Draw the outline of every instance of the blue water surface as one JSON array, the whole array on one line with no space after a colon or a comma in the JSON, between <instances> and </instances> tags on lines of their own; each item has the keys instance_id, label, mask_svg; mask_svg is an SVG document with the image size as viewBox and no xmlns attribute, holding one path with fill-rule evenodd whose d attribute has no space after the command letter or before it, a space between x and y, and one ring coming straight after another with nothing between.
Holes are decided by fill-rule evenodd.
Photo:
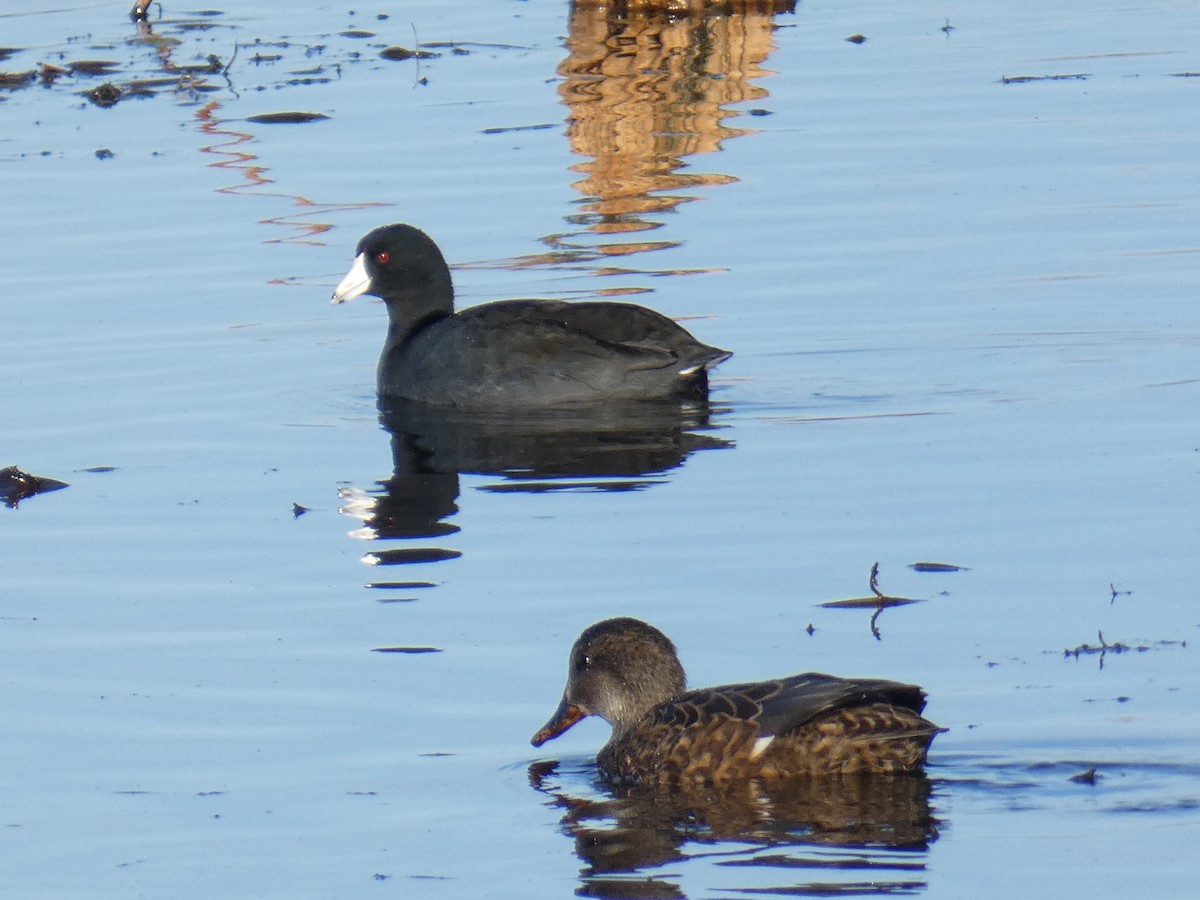
<instances>
[{"instance_id":1,"label":"blue water surface","mask_svg":"<svg viewBox=\"0 0 1200 900\"><path fill-rule=\"evenodd\" d=\"M70 483L2 510L0 888L9 897L684 896L915 894L933 897L1188 896L1198 875L1200 683L1193 657L1200 494L1200 184L1195 7L1170 1L1051 10L1026 1L966 10L801 2L793 13L621 20L552 0L354 5L262 3L154 8L139 28L123 3L0 4L1 185L0 464ZM374 368L386 321L380 303L328 304L363 232L391 220L415 223L443 246L464 305L509 296L622 297L656 307L735 356L716 370L708 422L622 433L621 446L427 430L394 446L375 409ZM927 793L846 809L843 797L676 816L600 786L591 761L608 728L590 720L536 751L527 740L559 701L569 644L586 624L619 613L647 618L675 640L695 686L814 670L915 681L930 692L929 717L950 729L933 743ZM884 593L921 601L882 610L821 606L866 595L874 562ZM251 120L283 111L325 116L292 125ZM432 56L388 61L380 51L420 44ZM86 96L108 82L122 93L108 108Z\"/></svg>"}]
</instances>

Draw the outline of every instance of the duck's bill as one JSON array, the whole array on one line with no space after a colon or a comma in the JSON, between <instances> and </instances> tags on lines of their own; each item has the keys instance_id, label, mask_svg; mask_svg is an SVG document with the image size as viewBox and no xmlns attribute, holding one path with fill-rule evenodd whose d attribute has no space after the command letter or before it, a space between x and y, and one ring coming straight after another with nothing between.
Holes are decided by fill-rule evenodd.
<instances>
[{"instance_id":1,"label":"duck's bill","mask_svg":"<svg viewBox=\"0 0 1200 900\"><path fill-rule=\"evenodd\" d=\"M369 291L371 286L371 279L366 270L365 265L364 254L358 254L351 268L339 283L332 296L332 303L337 304L349 301Z\"/></svg>"},{"instance_id":2,"label":"duck's bill","mask_svg":"<svg viewBox=\"0 0 1200 900\"><path fill-rule=\"evenodd\" d=\"M534 747L539 747L546 742L560 735L587 715L582 708L572 704L564 697L560 705L547 723L532 737L531 742Z\"/></svg>"}]
</instances>

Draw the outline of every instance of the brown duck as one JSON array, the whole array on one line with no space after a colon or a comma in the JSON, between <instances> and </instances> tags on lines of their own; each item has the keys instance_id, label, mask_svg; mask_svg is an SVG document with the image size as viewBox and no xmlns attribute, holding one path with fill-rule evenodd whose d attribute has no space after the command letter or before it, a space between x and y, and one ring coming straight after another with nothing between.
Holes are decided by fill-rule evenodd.
<instances>
[{"instance_id":1,"label":"brown duck","mask_svg":"<svg viewBox=\"0 0 1200 900\"><path fill-rule=\"evenodd\" d=\"M943 729L920 716L926 695L919 687L886 680L841 678L819 673L805 673L780 679L687 691L684 672L671 641L660 630L634 618L615 618L596 623L585 630L571 649L567 686L558 709L531 740L536 747L557 736L587 715L597 715L612 724L612 736L597 756L598 767L608 779L619 782L728 785L753 779L774 780L819 775L907 772L922 767L932 738Z\"/></svg>"}]
</instances>

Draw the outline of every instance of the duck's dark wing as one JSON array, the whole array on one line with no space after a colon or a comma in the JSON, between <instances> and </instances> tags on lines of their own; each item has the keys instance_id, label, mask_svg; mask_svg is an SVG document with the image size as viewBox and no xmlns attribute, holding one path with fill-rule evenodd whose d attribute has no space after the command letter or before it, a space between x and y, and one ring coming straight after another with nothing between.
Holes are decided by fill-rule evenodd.
<instances>
[{"instance_id":1,"label":"duck's dark wing","mask_svg":"<svg viewBox=\"0 0 1200 900\"><path fill-rule=\"evenodd\" d=\"M659 706L651 714L656 724L680 727L704 723L720 717L726 717L755 723L761 735L780 735L795 730L819 715L837 709L883 703L920 714L925 704L925 694L918 686L877 679L849 679L817 673L806 673L777 680L720 686L687 692L679 698Z\"/></svg>"}]
</instances>

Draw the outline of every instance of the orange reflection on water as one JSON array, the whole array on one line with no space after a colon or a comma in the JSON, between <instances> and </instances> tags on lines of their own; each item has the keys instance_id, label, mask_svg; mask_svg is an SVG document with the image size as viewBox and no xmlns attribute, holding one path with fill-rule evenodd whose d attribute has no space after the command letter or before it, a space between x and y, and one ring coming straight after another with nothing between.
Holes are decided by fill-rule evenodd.
<instances>
[{"instance_id":1,"label":"orange reflection on water","mask_svg":"<svg viewBox=\"0 0 1200 900\"><path fill-rule=\"evenodd\" d=\"M671 12L638 13L651 5L644 3L597 4L578 1L572 5L568 41L569 56L559 67L561 97L569 108L568 134L573 152L588 159L571 167L585 176L573 186L585 196L581 214L570 219L595 234L620 234L652 230L663 224L656 218L694 196L678 192L737 181L730 174L683 172L686 157L717 151L726 139L753 133L751 129L731 127L724 120L740 114L729 105L766 98L768 91L754 82L771 72L761 67L774 48L772 12L792 10L795 2L706 3L689 1L671 6ZM605 256L627 254L671 245L643 241L606 246ZM730 5L742 11L727 15Z\"/></svg>"},{"instance_id":2,"label":"orange reflection on water","mask_svg":"<svg viewBox=\"0 0 1200 900\"><path fill-rule=\"evenodd\" d=\"M320 246L323 242L313 239L334 227L331 222L309 221L308 217L339 211L387 205L381 203L319 204L300 195L260 190L274 181L266 175L267 167L259 163L256 154L234 148L254 140L252 134L231 129L228 122L215 116L221 105L215 101L202 106L195 115L202 133L224 140L201 147L201 152L223 157L208 165L213 168L228 169L236 172L239 179L236 183L216 189L218 193L237 194L252 192L255 196L284 198L291 201L298 207L307 208L306 212L270 217L258 221L262 224L283 226L297 232L287 236L268 240L264 243L300 243Z\"/></svg>"}]
</instances>

